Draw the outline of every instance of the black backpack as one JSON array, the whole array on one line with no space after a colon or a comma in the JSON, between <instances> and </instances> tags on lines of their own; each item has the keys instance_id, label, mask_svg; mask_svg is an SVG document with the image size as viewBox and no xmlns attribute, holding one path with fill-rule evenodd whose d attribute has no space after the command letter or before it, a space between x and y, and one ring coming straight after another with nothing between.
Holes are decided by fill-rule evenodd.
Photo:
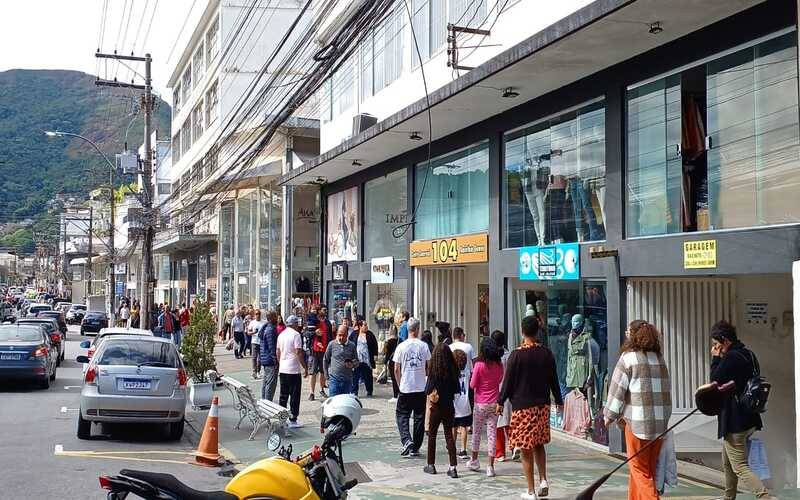
<instances>
[{"instance_id":1,"label":"black backpack","mask_svg":"<svg viewBox=\"0 0 800 500\"><path fill-rule=\"evenodd\" d=\"M738 403L742 408L751 413L765 413L768 399L771 388L771 384L767 382L765 378L760 375L760 367L758 362L752 351L747 350L753 369L752 377L747 380L745 386L738 397Z\"/></svg>"}]
</instances>

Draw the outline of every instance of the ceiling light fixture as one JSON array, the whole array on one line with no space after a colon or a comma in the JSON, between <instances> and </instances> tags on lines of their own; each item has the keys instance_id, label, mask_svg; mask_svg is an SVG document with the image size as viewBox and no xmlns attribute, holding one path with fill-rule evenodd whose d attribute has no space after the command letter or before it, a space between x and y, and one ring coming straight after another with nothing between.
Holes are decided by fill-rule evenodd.
<instances>
[{"instance_id":1,"label":"ceiling light fixture","mask_svg":"<svg viewBox=\"0 0 800 500\"><path fill-rule=\"evenodd\" d=\"M663 27L661 21L658 21L650 23L649 32L651 34L655 34L653 35L659 34L663 31Z\"/></svg>"},{"instance_id":2,"label":"ceiling light fixture","mask_svg":"<svg viewBox=\"0 0 800 500\"><path fill-rule=\"evenodd\" d=\"M508 87L503 90L502 97L505 98L515 98L519 96L520 94L512 87Z\"/></svg>"},{"instance_id":3,"label":"ceiling light fixture","mask_svg":"<svg viewBox=\"0 0 800 500\"><path fill-rule=\"evenodd\" d=\"M412 131L409 137L409 140L416 141L420 141L423 139L421 134L419 132L415 131L413 133Z\"/></svg>"},{"instance_id":4,"label":"ceiling light fixture","mask_svg":"<svg viewBox=\"0 0 800 500\"><path fill-rule=\"evenodd\" d=\"M352 166L355 167L361 167L362 165L362 163L357 160L353 160L352 162Z\"/></svg>"}]
</instances>

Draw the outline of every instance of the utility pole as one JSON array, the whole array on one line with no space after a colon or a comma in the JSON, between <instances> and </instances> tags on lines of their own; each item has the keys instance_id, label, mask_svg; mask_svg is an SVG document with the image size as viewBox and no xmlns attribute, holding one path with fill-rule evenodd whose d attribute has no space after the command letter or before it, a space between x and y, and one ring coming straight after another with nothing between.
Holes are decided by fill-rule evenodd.
<instances>
[{"instance_id":1,"label":"utility pole","mask_svg":"<svg viewBox=\"0 0 800 500\"><path fill-rule=\"evenodd\" d=\"M92 292L92 280L93 276L92 269L93 240L93 207L89 206L90 213L88 225L88 258L87 256L88 272L83 273L85 274L84 278L86 282L86 297L90 296Z\"/></svg>"},{"instance_id":2,"label":"utility pole","mask_svg":"<svg viewBox=\"0 0 800 500\"><path fill-rule=\"evenodd\" d=\"M95 83L98 86L106 86L142 90L142 108L144 112L144 142L145 156L142 173L143 209L143 232L142 265L143 285L141 307L142 328L151 329L151 321L150 312L153 302L153 269L152 246L153 246L155 217L153 211L153 188L151 179L153 163L153 157L151 143L151 132L152 114L154 110L154 101L152 93L152 83L151 68L152 58L149 53L142 57L117 54L103 54L98 51L95 57L145 63L145 81L144 85L120 82L116 80L102 80L98 78Z\"/></svg>"},{"instance_id":3,"label":"utility pole","mask_svg":"<svg viewBox=\"0 0 800 500\"><path fill-rule=\"evenodd\" d=\"M109 254L110 258L108 279L109 283L109 314L112 319L115 313L115 287L116 283L115 268L115 194L113 178L115 172L112 170L109 177L110 214L109 233Z\"/></svg>"}]
</instances>

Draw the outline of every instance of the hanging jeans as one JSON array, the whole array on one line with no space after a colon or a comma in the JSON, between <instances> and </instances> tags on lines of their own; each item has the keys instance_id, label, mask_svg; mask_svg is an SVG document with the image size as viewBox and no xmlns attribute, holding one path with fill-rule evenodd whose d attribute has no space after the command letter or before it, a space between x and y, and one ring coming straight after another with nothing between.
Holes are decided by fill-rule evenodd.
<instances>
[{"instance_id":1,"label":"hanging jeans","mask_svg":"<svg viewBox=\"0 0 800 500\"><path fill-rule=\"evenodd\" d=\"M424 424L426 404L426 396L425 392L416 392L412 393L400 393L396 407L396 421L402 444L404 446L409 442L413 442L413 451L418 452L422 445L424 437ZM413 436L409 428L413 412Z\"/></svg>"},{"instance_id":2,"label":"hanging jeans","mask_svg":"<svg viewBox=\"0 0 800 500\"><path fill-rule=\"evenodd\" d=\"M523 177L523 190L528 204L528 208L533 219L538 245L542 247L545 243L546 216L545 207L545 190L535 188L535 183L527 178Z\"/></svg>"},{"instance_id":3,"label":"hanging jeans","mask_svg":"<svg viewBox=\"0 0 800 500\"><path fill-rule=\"evenodd\" d=\"M568 181L568 188L572 202L576 231L578 235L578 241L585 240L584 213L589 227L589 241L596 241L604 238L602 229L598 226L594 211L591 202L591 197L580 178L570 178Z\"/></svg>"},{"instance_id":4,"label":"hanging jeans","mask_svg":"<svg viewBox=\"0 0 800 500\"><path fill-rule=\"evenodd\" d=\"M565 241L567 217L565 213L566 193L564 189L555 188L550 190L548 194L549 216L549 230L550 228L549 238L551 242L561 242Z\"/></svg>"}]
</instances>

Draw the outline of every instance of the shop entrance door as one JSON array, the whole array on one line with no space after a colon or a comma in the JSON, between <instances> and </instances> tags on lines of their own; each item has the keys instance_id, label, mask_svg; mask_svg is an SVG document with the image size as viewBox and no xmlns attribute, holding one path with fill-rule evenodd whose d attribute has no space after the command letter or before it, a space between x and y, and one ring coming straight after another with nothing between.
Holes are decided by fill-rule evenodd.
<instances>
[{"instance_id":1,"label":"shop entrance door","mask_svg":"<svg viewBox=\"0 0 800 500\"><path fill-rule=\"evenodd\" d=\"M736 293L735 280L727 278L666 278L640 279L628 279L627 288L627 320L642 319L652 323L662 333L664 356L670 372L673 407L673 421L695 408L694 393L696 388L708 382L710 371L710 344L708 335L713 324L722 319L736 322ZM676 448L678 452L717 452L721 447L716 439L717 429L716 418L699 415L690 419L675 430Z\"/></svg>"}]
</instances>

